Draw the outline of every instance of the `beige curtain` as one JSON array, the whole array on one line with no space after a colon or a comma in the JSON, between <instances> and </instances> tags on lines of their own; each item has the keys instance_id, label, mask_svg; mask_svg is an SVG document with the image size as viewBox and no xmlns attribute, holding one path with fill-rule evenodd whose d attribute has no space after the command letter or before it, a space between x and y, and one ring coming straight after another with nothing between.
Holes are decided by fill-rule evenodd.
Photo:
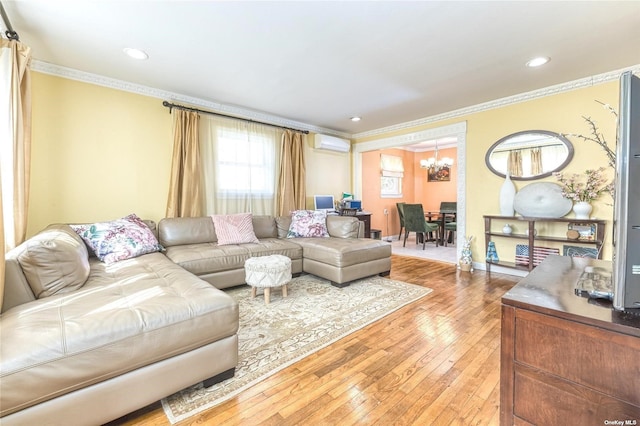
<instances>
[{"instance_id":1,"label":"beige curtain","mask_svg":"<svg viewBox=\"0 0 640 426\"><path fill-rule=\"evenodd\" d=\"M306 177L304 155L304 139L301 133L287 130L282 134L281 145L281 157L279 171L279 175L277 199L277 214L287 216L292 210L306 209Z\"/></svg>"},{"instance_id":2,"label":"beige curtain","mask_svg":"<svg viewBox=\"0 0 640 426\"><path fill-rule=\"evenodd\" d=\"M166 213L166 217L197 217L202 215L203 203L201 158L199 144L199 116L196 112L173 109L173 130L174 142L169 193Z\"/></svg>"},{"instance_id":3,"label":"beige curtain","mask_svg":"<svg viewBox=\"0 0 640 426\"><path fill-rule=\"evenodd\" d=\"M507 163L507 169L510 176L523 176L522 157L522 153L518 150L513 150L509 152Z\"/></svg>"},{"instance_id":4,"label":"beige curtain","mask_svg":"<svg viewBox=\"0 0 640 426\"><path fill-rule=\"evenodd\" d=\"M31 49L16 40L0 39L0 116L5 124L0 129L0 213L0 234L4 242L0 250L3 259L0 274L0 305L1 307L4 291L4 260L5 252L21 243L26 237L29 194L31 137L31 88L30 73Z\"/></svg>"},{"instance_id":5,"label":"beige curtain","mask_svg":"<svg viewBox=\"0 0 640 426\"><path fill-rule=\"evenodd\" d=\"M543 170L541 154L541 148L533 148L530 150L531 164L531 175L535 176L543 173Z\"/></svg>"}]
</instances>

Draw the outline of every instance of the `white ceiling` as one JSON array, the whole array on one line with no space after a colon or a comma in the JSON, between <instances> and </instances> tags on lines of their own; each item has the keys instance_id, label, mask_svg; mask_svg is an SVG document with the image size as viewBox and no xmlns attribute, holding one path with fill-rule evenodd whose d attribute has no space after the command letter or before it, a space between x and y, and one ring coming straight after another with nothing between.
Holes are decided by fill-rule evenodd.
<instances>
[{"instance_id":1,"label":"white ceiling","mask_svg":"<svg viewBox=\"0 0 640 426\"><path fill-rule=\"evenodd\" d=\"M640 1L560 2L401 1L287 2L205 1L43 1L2 1L12 24L23 42L32 47L34 58L40 61L203 100L241 108L349 134L356 134L437 114L606 72L640 64ZM135 61L122 54L125 47L143 48L151 57L145 61ZM540 69L525 68L525 61L540 55L551 57L551 62ZM356 114L364 118L356 124L348 119Z\"/></svg>"}]
</instances>

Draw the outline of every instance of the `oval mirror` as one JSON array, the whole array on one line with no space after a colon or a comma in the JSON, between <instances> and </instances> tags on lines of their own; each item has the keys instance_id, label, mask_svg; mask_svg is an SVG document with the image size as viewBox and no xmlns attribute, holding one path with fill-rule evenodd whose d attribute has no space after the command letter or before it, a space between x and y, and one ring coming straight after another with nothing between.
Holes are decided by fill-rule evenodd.
<instances>
[{"instance_id":1,"label":"oval mirror","mask_svg":"<svg viewBox=\"0 0 640 426\"><path fill-rule=\"evenodd\" d=\"M554 172L559 171L568 165L574 154L573 146L569 140L557 133L541 130L530 130L515 133L500 139L489 148L485 157L486 166L497 176L505 177L508 170L512 180L533 180L549 176Z\"/></svg>"}]
</instances>

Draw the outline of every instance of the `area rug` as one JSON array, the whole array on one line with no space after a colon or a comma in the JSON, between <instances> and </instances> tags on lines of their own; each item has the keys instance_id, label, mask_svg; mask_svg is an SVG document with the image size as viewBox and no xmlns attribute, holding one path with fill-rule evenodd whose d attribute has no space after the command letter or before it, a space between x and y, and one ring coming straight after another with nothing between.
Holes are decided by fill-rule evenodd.
<instances>
[{"instance_id":1,"label":"area rug","mask_svg":"<svg viewBox=\"0 0 640 426\"><path fill-rule=\"evenodd\" d=\"M244 390L303 358L363 327L430 293L432 289L375 276L357 281L342 289L330 285L329 281L310 275L304 275L293 280L289 285L288 297L283 298L279 290L272 291L270 304L266 305L262 296L251 298L251 288L245 285L225 291L239 302L240 321L239 336L239 363L233 378L208 388L199 384L186 389L162 400L162 406L170 422L175 423L224 402Z\"/></svg>"}]
</instances>

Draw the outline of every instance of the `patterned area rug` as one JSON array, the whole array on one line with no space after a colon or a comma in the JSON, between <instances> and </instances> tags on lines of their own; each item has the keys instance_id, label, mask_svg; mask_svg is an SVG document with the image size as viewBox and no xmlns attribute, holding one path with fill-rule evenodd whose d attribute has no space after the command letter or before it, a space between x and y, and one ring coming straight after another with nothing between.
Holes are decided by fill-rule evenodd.
<instances>
[{"instance_id":1,"label":"patterned area rug","mask_svg":"<svg viewBox=\"0 0 640 426\"><path fill-rule=\"evenodd\" d=\"M375 276L353 282L347 287L340 289L333 286L326 280L310 275L304 275L293 280L289 285L288 298L283 298L279 290L272 291L270 304L266 305L261 294L251 299L251 288L247 286L237 287L226 291L239 302L240 314L239 345L239 364L233 378L206 389L200 384L188 388L162 400L164 411L173 424L221 403L288 366L351 333L430 293L431 289Z\"/></svg>"}]
</instances>

